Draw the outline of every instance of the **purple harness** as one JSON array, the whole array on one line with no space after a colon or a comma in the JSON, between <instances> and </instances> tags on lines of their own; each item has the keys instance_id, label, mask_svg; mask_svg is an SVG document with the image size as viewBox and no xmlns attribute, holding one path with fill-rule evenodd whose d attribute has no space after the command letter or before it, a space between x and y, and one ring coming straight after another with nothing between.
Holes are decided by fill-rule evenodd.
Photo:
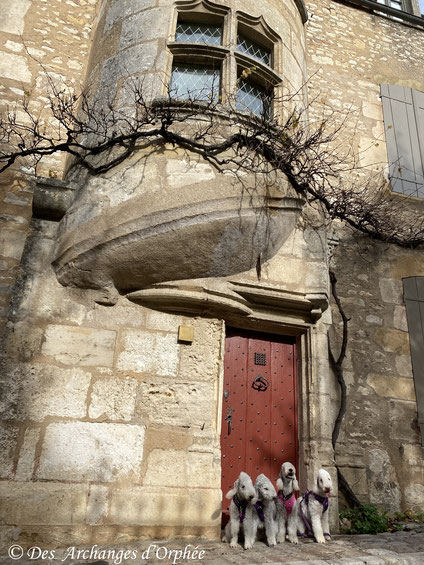
<instances>
[{"instance_id":1,"label":"purple harness","mask_svg":"<svg viewBox=\"0 0 424 565\"><path fill-rule=\"evenodd\" d=\"M282 490L278 491L278 497L284 505L286 510L287 515L288 517L291 513L296 500L295 496L293 491L287 495L284 495Z\"/></svg>"},{"instance_id":2,"label":"purple harness","mask_svg":"<svg viewBox=\"0 0 424 565\"><path fill-rule=\"evenodd\" d=\"M309 496L313 494L314 498L323 506L322 514L328 509L329 502L327 497L322 497L312 491L306 491L304 495L303 494L303 499L306 505L310 504L309 503ZM302 508L302 504L299 505L302 519L304 523L307 533L303 534L298 534L302 537L314 537L312 527L305 515ZM324 532L323 535L331 537L328 532Z\"/></svg>"},{"instance_id":3,"label":"purple harness","mask_svg":"<svg viewBox=\"0 0 424 565\"><path fill-rule=\"evenodd\" d=\"M233 500L239 512L239 517L240 523L243 523L246 514L246 510L248 502L249 501L245 500L240 501L237 497L238 496L234 495Z\"/></svg>"},{"instance_id":4,"label":"purple harness","mask_svg":"<svg viewBox=\"0 0 424 565\"><path fill-rule=\"evenodd\" d=\"M260 521L263 522L264 522L264 510L263 503L259 501L254 505L258 515Z\"/></svg>"}]
</instances>

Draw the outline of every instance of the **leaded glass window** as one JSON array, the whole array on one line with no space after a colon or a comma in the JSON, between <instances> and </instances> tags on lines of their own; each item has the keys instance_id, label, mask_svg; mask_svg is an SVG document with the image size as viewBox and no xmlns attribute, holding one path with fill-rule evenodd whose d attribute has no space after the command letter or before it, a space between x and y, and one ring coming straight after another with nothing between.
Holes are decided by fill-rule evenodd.
<instances>
[{"instance_id":1,"label":"leaded glass window","mask_svg":"<svg viewBox=\"0 0 424 565\"><path fill-rule=\"evenodd\" d=\"M271 98L270 93L263 88L256 84L242 79L239 82L236 101L236 109L240 111L248 111L258 116L264 117L265 119L269 119L271 107Z\"/></svg>"},{"instance_id":2,"label":"leaded glass window","mask_svg":"<svg viewBox=\"0 0 424 565\"><path fill-rule=\"evenodd\" d=\"M269 66L271 66L271 51L255 43L245 36L241 34L238 34L237 39L237 49L242 52L256 59Z\"/></svg>"},{"instance_id":3,"label":"leaded glass window","mask_svg":"<svg viewBox=\"0 0 424 565\"><path fill-rule=\"evenodd\" d=\"M205 66L182 63L175 63L172 70L171 80L169 90L171 98L187 99L205 101L217 101L219 96L220 80L220 73L219 69Z\"/></svg>"},{"instance_id":4,"label":"leaded glass window","mask_svg":"<svg viewBox=\"0 0 424 565\"><path fill-rule=\"evenodd\" d=\"M178 22L176 29L175 41L180 42L185 42L200 43L216 45L221 45L222 31L222 26L208 24L208 25L191 22Z\"/></svg>"}]
</instances>

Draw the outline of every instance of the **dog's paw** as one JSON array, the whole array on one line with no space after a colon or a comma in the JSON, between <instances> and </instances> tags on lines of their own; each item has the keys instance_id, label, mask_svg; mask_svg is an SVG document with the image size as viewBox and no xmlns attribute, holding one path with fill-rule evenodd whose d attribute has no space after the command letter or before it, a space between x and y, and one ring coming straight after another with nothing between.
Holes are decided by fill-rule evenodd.
<instances>
[{"instance_id":1,"label":"dog's paw","mask_svg":"<svg viewBox=\"0 0 424 565\"><path fill-rule=\"evenodd\" d=\"M279 535L277 538L277 543L284 543L285 541L285 535L283 536L284 535Z\"/></svg>"},{"instance_id":2,"label":"dog's paw","mask_svg":"<svg viewBox=\"0 0 424 565\"><path fill-rule=\"evenodd\" d=\"M268 546L271 547L276 545L276 540L274 539L270 540L268 540Z\"/></svg>"},{"instance_id":3,"label":"dog's paw","mask_svg":"<svg viewBox=\"0 0 424 565\"><path fill-rule=\"evenodd\" d=\"M290 536L289 534L288 538L290 542L294 544L298 544L298 540L297 536Z\"/></svg>"},{"instance_id":4,"label":"dog's paw","mask_svg":"<svg viewBox=\"0 0 424 565\"><path fill-rule=\"evenodd\" d=\"M318 536L316 539L317 543L324 544L325 544L325 540L324 536Z\"/></svg>"},{"instance_id":5,"label":"dog's paw","mask_svg":"<svg viewBox=\"0 0 424 565\"><path fill-rule=\"evenodd\" d=\"M237 541L236 540L232 540L230 543L230 547L232 548L236 548L240 546L239 545Z\"/></svg>"},{"instance_id":6,"label":"dog's paw","mask_svg":"<svg viewBox=\"0 0 424 565\"><path fill-rule=\"evenodd\" d=\"M245 550L250 549L253 547L253 542L249 541L245 541L244 546L244 548Z\"/></svg>"}]
</instances>

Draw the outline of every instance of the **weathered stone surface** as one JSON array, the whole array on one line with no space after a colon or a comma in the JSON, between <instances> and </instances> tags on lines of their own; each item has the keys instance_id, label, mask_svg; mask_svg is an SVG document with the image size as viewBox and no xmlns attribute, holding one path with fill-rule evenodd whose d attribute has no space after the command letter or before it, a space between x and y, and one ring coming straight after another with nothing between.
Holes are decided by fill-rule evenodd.
<instances>
[{"instance_id":1,"label":"weathered stone surface","mask_svg":"<svg viewBox=\"0 0 424 565\"><path fill-rule=\"evenodd\" d=\"M136 526L140 525L159 524L163 526L172 525L199 526L217 523L220 519L221 491L217 489L189 489L162 489L147 488L134 486L128 488L114 489L111 494L109 515L106 523Z\"/></svg>"},{"instance_id":2,"label":"weathered stone surface","mask_svg":"<svg viewBox=\"0 0 424 565\"><path fill-rule=\"evenodd\" d=\"M188 488L199 487L220 489L220 465L216 465L213 454L194 451L154 449L150 453L147 459L147 470L143 480L143 485L150 486L160 486L165 487L169 485L170 477L173 477L172 483L174 487Z\"/></svg>"},{"instance_id":3,"label":"weathered stone surface","mask_svg":"<svg viewBox=\"0 0 424 565\"><path fill-rule=\"evenodd\" d=\"M0 21L0 31L9 33L10 34L22 35L24 30L25 16L31 4L31 0L2 0L2 17Z\"/></svg>"},{"instance_id":4,"label":"weathered stone surface","mask_svg":"<svg viewBox=\"0 0 424 565\"><path fill-rule=\"evenodd\" d=\"M183 322L184 317L161 312L159 311L145 309L147 318L146 327L149 329L151 329L169 332L178 332L178 328ZM185 319L184 324L188 325L192 324L190 319Z\"/></svg>"},{"instance_id":5,"label":"weathered stone surface","mask_svg":"<svg viewBox=\"0 0 424 565\"><path fill-rule=\"evenodd\" d=\"M0 427L0 477L4 479L12 478L13 472L14 460L18 434L18 428L1 424Z\"/></svg>"},{"instance_id":6,"label":"weathered stone surface","mask_svg":"<svg viewBox=\"0 0 424 565\"><path fill-rule=\"evenodd\" d=\"M16 80L23 83L27 83L31 82L32 76L28 67L26 59L24 56L8 53L3 52L0 61L0 76Z\"/></svg>"},{"instance_id":7,"label":"weathered stone surface","mask_svg":"<svg viewBox=\"0 0 424 565\"><path fill-rule=\"evenodd\" d=\"M368 495L367 471L365 467L345 467L339 466L340 469L348 483L357 496Z\"/></svg>"},{"instance_id":8,"label":"weathered stone surface","mask_svg":"<svg viewBox=\"0 0 424 565\"><path fill-rule=\"evenodd\" d=\"M368 323L381 326L383 323L383 319L378 316L372 315L368 315L367 317L366 315L366 320Z\"/></svg>"},{"instance_id":9,"label":"weathered stone surface","mask_svg":"<svg viewBox=\"0 0 424 565\"><path fill-rule=\"evenodd\" d=\"M406 311L405 306L401 305L403 306L397 305L399 306L395 306L393 324L394 328L407 332L408 331L408 327L406 315Z\"/></svg>"},{"instance_id":10,"label":"weathered stone surface","mask_svg":"<svg viewBox=\"0 0 424 565\"><path fill-rule=\"evenodd\" d=\"M15 479L19 481L29 481L32 477L34 469L36 445L39 439L40 431L38 428L29 428L25 431L24 440L19 452L19 458L16 472Z\"/></svg>"},{"instance_id":11,"label":"weathered stone surface","mask_svg":"<svg viewBox=\"0 0 424 565\"><path fill-rule=\"evenodd\" d=\"M115 378L113 379L103 378L96 381L93 386L91 394L91 400L89 410L89 417L95 419L123 420L127 421L131 420L135 406L137 382L134 378L127 377L122 379Z\"/></svg>"},{"instance_id":12,"label":"weathered stone surface","mask_svg":"<svg viewBox=\"0 0 424 565\"><path fill-rule=\"evenodd\" d=\"M110 4L110 6L107 12L104 30L106 33L116 23L136 13L140 10L148 9L154 5L154 0L143 0L141 3L140 0L114 0Z\"/></svg>"},{"instance_id":13,"label":"weathered stone surface","mask_svg":"<svg viewBox=\"0 0 424 565\"><path fill-rule=\"evenodd\" d=\"M411 358L409 355L397 355L395 361L396 365L396 369L400 377L413 377L412 373L412 369Z\"/></svg>"},{"instance_id":14,"label":"weathered stone surface","mask_svg":"<svg viewBox=\"0 0 424 565\"><path fill-rule=\"evenodd\" d=\"M124 49L133 45L168 36L169 20L171 13L168 8L155 8L153 9L144 11L139 13L124 20L122 24L120 44L119 47Z\"/></svg>"},{"instance_id":15,"label":"weathered stone surface","mask_svg":"<svg viewBox=\"0 0 424 565\"><path fill-rule=\"evenodd\" d=\"M55 325L51 325L47 327L45 334L45 341L42 347L42 352L44 355L51 356L62 363L69 365L94 366L111 366L113 362L116 332L107 330L101 330L93 328Z\"/></svg>"},{"instance_id":16,"label":"weathered stone surface","mask_svg":"<svg viewBox=\"0 0 424 565\"><path fill-rule=\"evenodd\" d=\"M0 412L7 419L42 421L48 416L70 417L79 418L86 416L86 398L91 375L81 369L66 369L45 365L36 364L32 365L26 364L20 364L2 377L4 391L2 397Z\"/></svg>"},{"instance_id":17,"label":"weathered stone surface","mask_svg":"<svg viewBox=\"0 0 424 565\"><path fill-rule=\"evenodd\" d=\"M407 333L402 331L393 329L385 328L379 328L375 330L374 337L376 343L383 347L386 351L396 352L394 353L406 355L409 354L410 349L409 344L409 337Z\"/></svg>"},{"instance_id":18,"label":"weathered stone surface","mask_svg":"<svg viewBox=\"0 0 424 565\"><path fill-rule=\"evenodd\" d=\"M135 73L145 72L154 68L154 63L157 61L158 49L157 41L143 45L137 45L115 55L109 59L104 63L101 81L99 87L99 93L107 100L112 100L116 90L116 86L119 80L127 77Z\"/></svg>"},{"instance_id":19,"label":"weathered stone surface","mask_svg":"<svg viewBox=\"0 0 424 565\"><path fill-rule=\"evenodd\" d=\"M367 380L368 383L375 391L380 396L415 401L415 391L413 381L412 379L408 379L397 377L393 377L385 375L371 374Z\"/></svg>"},{"instance_id":20,"label":"weathered stone surface","mask_svg":"<svg viewBox=\"0 0 424 565\"><path fill-rule=\"evenodd\" d=\"M66 320L66 323L72 323L79 324L83 323L86 315L86 307L79 302L80 295L78 290L63 288L56 279L50 265L51 257L49 257L39 265L39 272L29 277L25 284L25 290L19 310L16 314L16 318L26 321L35 315L39 318L53 322ZM35 254L31 254L31 262L40 258Z\"/></svg>"},{"instance_id":21,"label":"weathered stone surface","mask_svg":"<svg viewBox=\"0 0 424 565\"><path fill-rule=\"evenodd\" d=\"M48 425L45 434L37 477L41 479L110 482L126 479L136 482L138 479L143 453L145 427L140 425L76 422L56 423Z\"/></svg>"},{"instance_id":22,"label":"weathered stone surface","mask_svg":"<svg viewBox=\"0 0 424 565\"><path fill-rule=\"evenodd\" d=\"M15 206L19 206L24 207L28 206L29 202L29 198L25 197L8 192L7 191L4 201L7 204L11 204Z\"/></svg>"},{"instance_id":23,"label":"weathered stone surface","mask_svg":"<svg viewBox=\"0 0 424 565\"><path fill-rule=\"evenodd\" d=\"M84 521L87 505L88 485L41 483L43 482L20 483L0 482L0 518L3 524L44 525L56 526L61 525L80 524Z\"/></svg>"},{"instance_id":24,"label":"weathered stone surface","mask_svg":"<svg viewBox=\"0 0 424 565\"><path fill-rule=\"evenodd\" d=\"M403 290L402 281L399 279L388 279L381 278L379 281L379 285L382 301L395 304L403 304Z\"/></svg>"},{"instance_id":25,"label":"weathered stone surface","mask_svg":"<svg viewBox=\"0 0 424 565\"><path fill-rule=\"evenodd\" d=\"M122 335L123 349L118 357L117 365L118 369L125 371L131 371L139 373L146 372L153 373L163 376L175 376L177 372L179 348L176 335L149 332L141 330L123 330Z\"/></svg>"},{"instance_id":26,"label":"weathered stone surface","mask_svg":"<svg viewBox=\"0 0 424 565\"><path fill-rule=\"evenodd\" d=\"M170 159L166 165L167 182L169 186L175 189L192 184L197 184L215 179L215 174L210 164L200 162L182 159Z\"/></svg>"},{"instance_id":27,"label":"weathered stone surface","mask_svg":"<svg viewBox=\"0 0 424 565\"><path fill-rule=\"evenodd\" d=\"M86 321L94 325L112 329L117 326L138 327L144 327L146 314L143 308L136 306L125 299L122 304L117 304L113 306L105 306L98 304L95 305L93 309L88 312L86 317Z\"/></svg>"},{"instance_id":28,"label":"weathered stone surface","mask_svg":"<svg viewBox=\"0 0 424 565\"><path fill-rule=\"evenodd\" d=\"M191 324L194 328L194 341L190 344L181 346L181 358L179 375L184 378L205 379L217 377L219 368L219 358L221 342L224 329L221 321L196 318Z\"/></svg>"},{"instance_id":29,"label":"weathered stone surface","mask_svg":"<svg viewBox=\"0 0 424 565\"><path fill-rule=\"evenodd\" d=\"M148 416L151 423L166 424L173 426L199 427L204 425L208 427L214 423L215 409L213 400L214 396L214 385L210 382L177 382L170 384L149 382L145 382L140 385L137 403L137 413L140 409Z\"/></svg>"},{"instance_id":30,"label":"weathered stone surface","mask_svg":"<svg viewBox=\"0 0 424 565\"><path fill-rule=\"evenodd\" d=\"M405 493L406 503L407 507L415 512L421 512L424 507L424 484L412 484L405 489Z\"/></svg>"},{"instance_id":31,"label":"weathered stone surface","mask_svg":"<svg viewBox=\"0 0 424 565\"><path fill-rule=\"evenodd\" d=\"M415 402L411 401L402 401L398 400L390 402L389 415L390 437L394 439L400 439L408 441L415 439L419 442L417 419L417 406Z\"/></svg>"},{"instance_id":32,"label":"weathered stone surface","mask_svg":"<svg viewBox=\"0 0 424 565\"><path fill-rule=\"evenodd\" d=\"M8 328L5 339L4 347L8 357L22 361L29 361L37 357L41 350L41 346L44 333L42 328L38 327L26 322L16 322L13 326Z\"/></svg>"},{"instance_id":33,"label":"weathered stone surface","mask_svg":"<svg viewBox=\"0 0 424 565\"><path fill-rule=\"evenodd\" d=\"M88 493L87 512L86 523L91 525L101 524L108 512L108 500L109 490L107 486L95 484L90 484Z\"/></svg>"},{"instance_id":34,"label":"weathered stone surface","mask_svg":"<svg viewBox=\"0 0 424 565\"><path fill-rule=\"evenodd\" d=\"M389 454L385 451L381 449L370 449L368 453L369 485L370 501L380 505L387 510L391 512L399 511L401 500L401 493L394 466L391 464Z\"/></svg>"},{"instance_id":35,"label":"weathered stone surface","mask_svg":"<svg viewBox=\"0 0 424 565\"><path fill-rule=\"evenodd\" d=\"M5 257L9 258L8 257L19 260L21 257L25 242L26 237L26 233L17 231L2 229L0 232L0 254Z\"/></svg>"}]
</instances>

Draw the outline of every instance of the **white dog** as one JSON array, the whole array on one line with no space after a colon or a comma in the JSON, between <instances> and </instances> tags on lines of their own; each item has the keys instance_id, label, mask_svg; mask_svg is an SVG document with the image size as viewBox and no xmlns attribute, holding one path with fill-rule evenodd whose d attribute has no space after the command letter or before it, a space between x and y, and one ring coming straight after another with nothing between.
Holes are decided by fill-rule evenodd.
<instances>
[{"instance_id":1,"label":"white dog","mask_svg":"<svg viewBox=\"0 0 424 565\"><path fill-rule=\"evenodd\" d=\"M222 541L230 542L230 547L238 547L238 535L241 530L244 534L244 549L250 549L253 545L256 536L255 517L257 513L254 505L257 501L255 488L249 475L244 472L241 472L232 489L226 495L226 499L232 499L229 509L230 519L225 528L225 533Z\"/></svg>"},{"instance_id":2,"label":"white dog","mask_svg":"<svg viewBox=\"0 0 424 565\"><path fill-rule=\"evenodd\" d=\"M293 510L294 517L300 537L309 537L313 534L317 543L325 543L325 536L331 537L329 530L328 514L329 498L333 489L331 477L327 471L320 469L317 476L317 482L313 489L307 492L297 500Z\"/></svg>"},{"instance_id":3,"label":"white dog","mask_svg":"<svg viewBox=\"0 0 424 565\"><path fill-rule=\"evenodd\" d=\"M257 512L254 518L255 535L258 528L264 528L268 545L272 546L276 545L276 537L278 528L276 519L277 517L275 499L276 501L277 494L275 489L271 482L264 474L260 474L255 481L255 486L257 501L254 506Z\"/></svg>"},{"instance_id":4,"label":"white dog","mask_svg":"<svg viewBox=\"0 0 424 565\"><path fill-rule=\"evenodd\" d=\"M284 543L287 530L289 539L293 543L298 543L297 534L297 528L295 516L292 511L296 501L294 491L299 491L299 486L296 477L296 469L289 461L282 464L279 476L276 482L278 491L276 503L277 515L277 525L278 529L277 540L278 543Z\"/></svg>"}]
</instances>

